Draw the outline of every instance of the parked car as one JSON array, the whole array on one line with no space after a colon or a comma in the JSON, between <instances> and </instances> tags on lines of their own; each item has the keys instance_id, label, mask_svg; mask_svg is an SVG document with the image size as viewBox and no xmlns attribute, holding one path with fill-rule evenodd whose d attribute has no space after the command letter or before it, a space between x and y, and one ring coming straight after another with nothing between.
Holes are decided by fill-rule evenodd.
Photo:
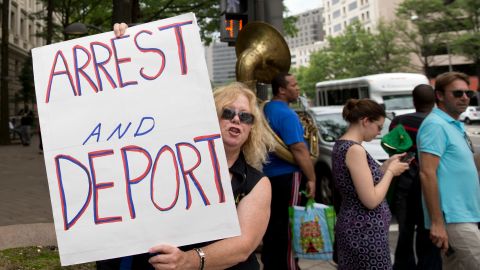
<instances>
[{"instance_id":1,"label":"parked car","mask_svg":"<svg viewBox=\"0 0 480 270\"><path fill-rule=\"evenodd\" d=\"M332 204L332 194L333 188L331 159L333 146L336 140L344 134L349 124L343 119L342 114L343 106L323 106L321 107L312 107L308 109L308 113L310 113L316 122L319 133L319 156L315 163L315 171L317 180L316 197L316 201L327 204ZM390 157L388 155L383 149L380 144L381 137L387 133L391 120L387 117L380 135L371 141L362 143L363 146L370 155L380 163L381 163Z\"/></svg>"},{"instance_id":2,"label":"parked car","mask_svg":"<svg viewBox=\"0 0 480 270\"><path fill-rule=\"evenodd\" d=\"M460 115L459 120L464 122L466 124L470 124L473 122L475 122L480 121L480 107L474 106L470 106Z\"/></svg>"}]
</instances>

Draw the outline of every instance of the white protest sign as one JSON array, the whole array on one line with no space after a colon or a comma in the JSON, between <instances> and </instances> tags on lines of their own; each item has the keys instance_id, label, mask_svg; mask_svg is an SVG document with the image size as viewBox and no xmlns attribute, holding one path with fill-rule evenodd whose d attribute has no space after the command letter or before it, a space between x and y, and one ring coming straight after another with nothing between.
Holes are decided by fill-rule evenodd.
<instances>
[{"instance_id":1,"label":"white protest sign","mask_svg":"<svg viewBox=\"0 0 480 270\"><path fill-rule=\"evenodd\" d=\"M129 28L124 36L116 38L112 32L72 40L38 48L32 50L36 93L53 214L62 265L68 265L147 252L150 247L162 243L179 246L240 235L240 230L230 183L230 179L198 28L194 14L191 13Z\"/></svg>"}]
</instances>

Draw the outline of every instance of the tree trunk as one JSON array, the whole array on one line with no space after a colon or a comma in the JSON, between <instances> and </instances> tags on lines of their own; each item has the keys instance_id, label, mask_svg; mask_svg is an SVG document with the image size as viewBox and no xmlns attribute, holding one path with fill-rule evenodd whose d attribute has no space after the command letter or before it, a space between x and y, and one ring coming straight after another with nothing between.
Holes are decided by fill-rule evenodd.
<instances>
[{"instance_id":1,"label":"tree trunk","mask_svg":"<svg viewBox=\"0 0 480 270\"><path fill-rule=\"evenodd\" d=\"M1 100L0 107L1 107L0 114L0 144L3 145L10 144L9 123L9 98L8 79L9 57L8 53L9 43L9 26L10 0L3 0L2 7L2 30L1 57L1 73L0 75L1 79L0 86L1 90L0 99Z\"/></svg>"},{"instance_id":2,"label":"tree trunk","mask_svg":"<svg viewBox=\"0 0 480 270\"><path fill-rule=\"evenodd\" d=\"M132 0L112 0L113 10L112 8L112 26L114 25L113 24L123 22L129 24L132 22Z\"/></svg>"},{"instance_id":3,"label":"tree trunk","mask_svg":"<svg viewBox=\"0 0 480 270\"><path fill-rule=\"evenodd\" d=\"M477 91L480 92L480 58L477 58L475 62L475 68L477 79Z\"/></svg>"},{"instance_id":4,"label":"tree trunk","mask_svg":"<svg viewBox=\"0 0 480 270\"><path fill-rule=\"evenodd\" d=\"M46 43L47 45L52 43L53 35L53 9L54 7L53 0L48 0L47 7L47 30Z\"/></svg>"},{"instance_id":5,"label":"tree trunk","mask_svg":"<svg viewBox=\"0 0 480 270\"><path fill-rule=\"evenodd\" d=\"M140 10L140 5L139 0L132 0L132 6L131 11L132 9L131 16L131 22L133 23L137 23L141 15Z\"/></svg>"}]
</instances>

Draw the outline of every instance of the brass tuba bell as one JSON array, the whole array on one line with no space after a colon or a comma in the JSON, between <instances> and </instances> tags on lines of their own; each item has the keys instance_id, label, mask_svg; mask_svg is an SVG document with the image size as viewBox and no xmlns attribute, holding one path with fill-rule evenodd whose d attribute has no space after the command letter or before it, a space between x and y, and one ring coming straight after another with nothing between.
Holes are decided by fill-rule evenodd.
<instances>
[{"instance_id":1,"label":"brass tuba bell","mask_svg":"<svg viewBox=\"0 0 480 270\"><path fill-rule=\"evenodd\" d=\"M268 85L277 73L281 72L289 72L291 61L291 55L287 44L280 33L273 27L267 23L259 22L250 22L245 25L238 35L235 48L237 58L236 67L236 74L237 80L246 84L254 91L256 90L256 82L267 83Z\"/></svg>"},{"instance_id":2,"label":"brass tuba bell","mask_svg":"<svg viewBox=\"0 0 480 270\"><path fill-rule=\"evenodd\" d=\"M269 84L276 75L281 72L288 72L291 64L291 55L287 44L282 35L273 27L267 23L259 22L248 22L239 33L236 42L235 49L237 58L236 67L236 80L244 83L255 92L257 82ZM318 130L312 117L304 111L298 113L305 131L304 136L310 147L310 155L313 160L316 160L318 156ZM277 156L293 164L296 164L293 156L288 147L274 131L270 129L277 142L275 152ZM265 103L261 103L262 110ZM269 127L268 122L265 126Z\"/></svg>"}]
</instances>

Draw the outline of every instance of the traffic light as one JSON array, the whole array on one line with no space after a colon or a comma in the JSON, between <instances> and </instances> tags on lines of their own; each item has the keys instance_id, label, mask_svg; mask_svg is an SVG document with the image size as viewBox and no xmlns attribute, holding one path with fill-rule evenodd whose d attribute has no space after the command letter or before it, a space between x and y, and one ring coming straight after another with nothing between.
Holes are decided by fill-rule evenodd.
<instances>
[{"instance_id":1,"label":"traffic light","mask_svg":"<svg viewBox=\"0 0 480 270\"><path fill-rule=\"evenodd\" d=\"M228 42L232 46L234 45L239 31L243 28L248 21L248 0L221 0L220 5L221 10L220 27L220 40L223 42Z\"/></svg>"}]
</instances>

